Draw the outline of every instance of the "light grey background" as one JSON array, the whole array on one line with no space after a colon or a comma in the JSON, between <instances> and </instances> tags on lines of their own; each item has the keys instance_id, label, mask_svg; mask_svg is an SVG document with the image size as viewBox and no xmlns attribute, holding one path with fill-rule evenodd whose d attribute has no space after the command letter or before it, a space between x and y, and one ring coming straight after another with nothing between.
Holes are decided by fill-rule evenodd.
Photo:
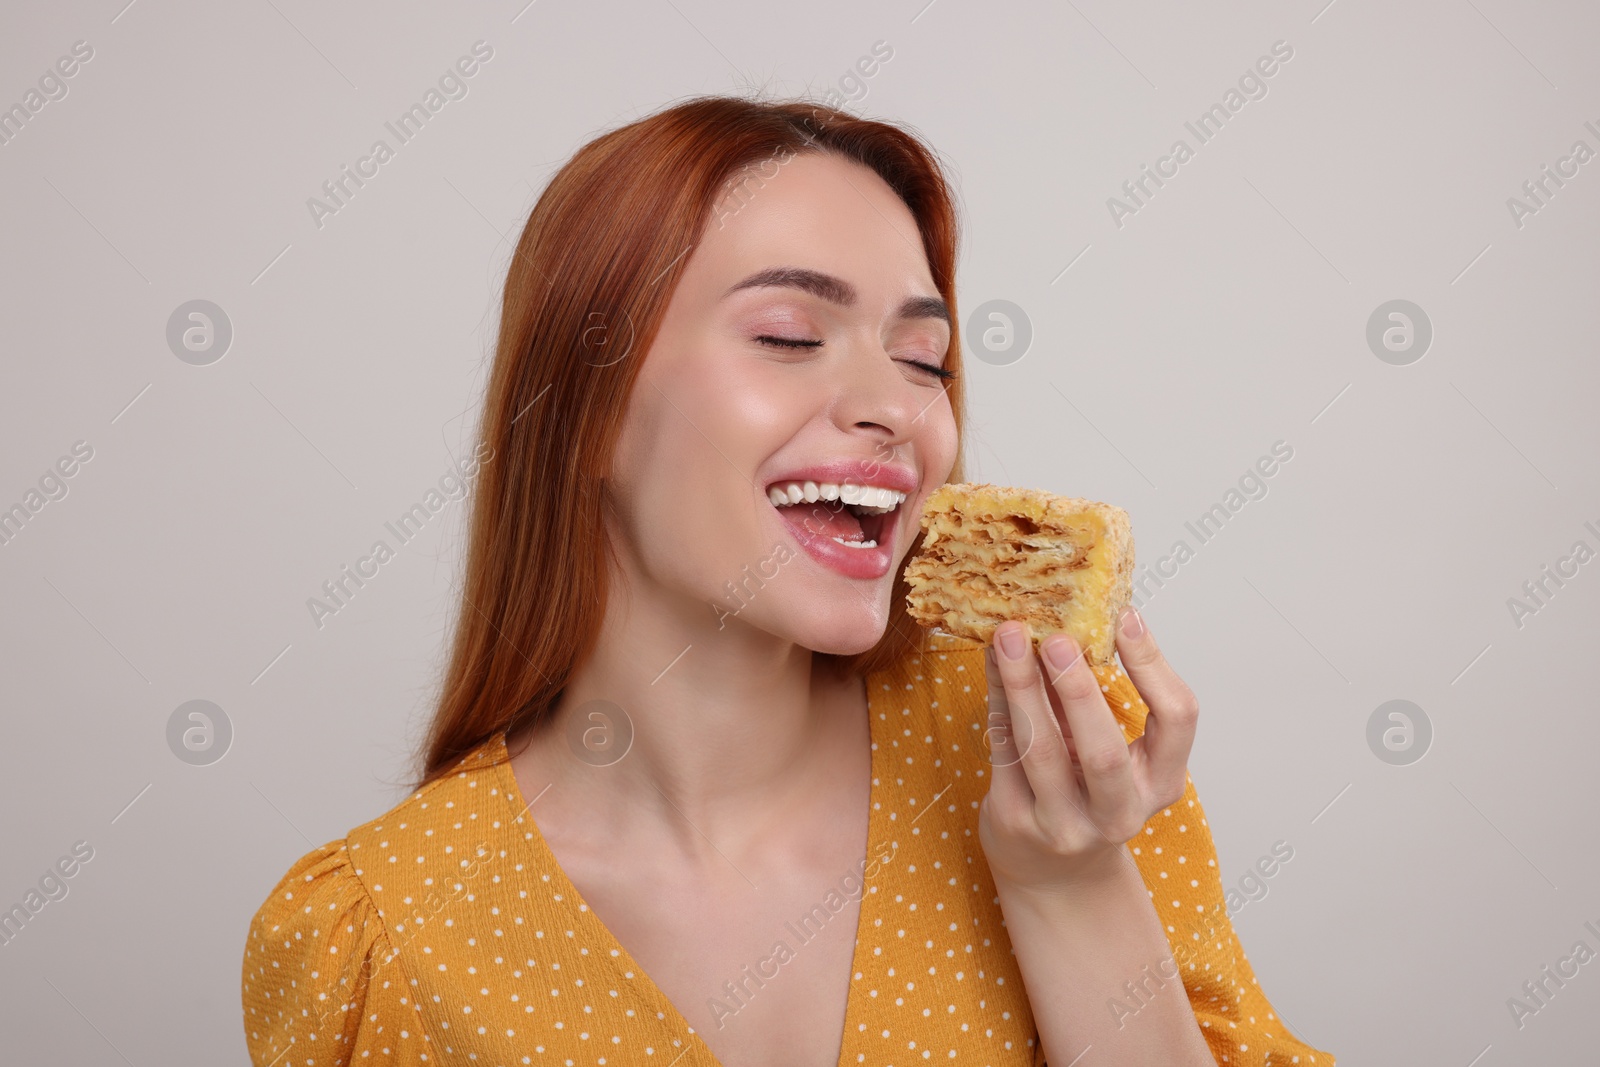
<instances>
[{"instance_id":1,"label":"light grey background","mask_svg":"<svg viewBox=\"0 0 1600 1067\"><path fill-rule=\"evenodd\" d=\"M1204 709L1191 765L1230 884L1282 839L1295 855L1234 919L1263 988L1295 1033L1349 1064L1549 1064L1597 1047L1600 963L1590 963L1519 1029L1506 1002L1600 924L1594 695L1600 562L1589 562L1519 627L1506 602L1580 540L1600 550L1595 414L1600 160L1590 162L1519 228L1506 200L1600 125L1599 16L1592 5L1488 1L1181 4L814 3L757 7L710 0L321 5L298 0L10 4L0 38L0 105L9 106L80 39L95 55L1 152L0 507L11 507L79 439L95 454L1 552L0 906L10 907L79 839L95 856L0 954L0 1005L8 1062L243 1063L238 980L248 918L292 861L399 800L444 653L465 510L453 503L320 630L305 603L427 491L471 441L510 243L551 171L596 134L687 95L763 85L775 94L827 91L880 39L894 48L854 109L914 125L948 160L964 206L961 310L1005 298L1029 315L1032 348L1009 367L970 360L969 477L1113 501L1131 512L1141 560L1153 563L1279 439L1294 457L1147 602L1147 619ZM481 38L495 54L428 126L319 230L305 204ZM1159 156L1277 40L1295 52L1225 129L1118 228L1106 200ZM181 362L164 339L172 310L193 299L213 300L232 320L232 349L209 367ZM1367 316L1393 298L1424 308L1435 336L1421 361L1394 367L1367 348ZM1435 733L1425 759L1395 767L1368 750L1368 716L1399 697L1424 708ZM195 767L168 750L168 716L197 698L224 708L234 736L223 760Z\"/></svg>"}]
</instances>

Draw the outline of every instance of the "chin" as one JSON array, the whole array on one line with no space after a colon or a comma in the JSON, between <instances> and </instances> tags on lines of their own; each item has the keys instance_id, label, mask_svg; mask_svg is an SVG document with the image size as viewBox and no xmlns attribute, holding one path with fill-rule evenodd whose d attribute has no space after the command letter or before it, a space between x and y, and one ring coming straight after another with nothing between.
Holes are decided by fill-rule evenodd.
<instances>
[{"instance_id":1,"label":"chin","mask_svg":"<svg viewBox=\"0 0 1600 1067\"><path fill-rule=\"evenodd\" d=\"M842 600L822 607L818 612L802 612L806 617L793 619L776 631L787 635L797 644L816 652L842 656L851 656L868 651L882 639L887 627L887 613L884 605L850 597L855 602L847 604Z\"/></svg>"}]
</instances>

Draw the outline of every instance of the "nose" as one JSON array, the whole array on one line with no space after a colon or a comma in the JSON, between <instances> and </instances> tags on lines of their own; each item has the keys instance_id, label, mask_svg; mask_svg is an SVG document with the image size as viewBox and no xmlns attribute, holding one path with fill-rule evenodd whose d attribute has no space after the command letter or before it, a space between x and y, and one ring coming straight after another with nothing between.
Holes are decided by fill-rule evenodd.
<instances>
[{"instance_id":1,"label":"nose","mask_svg":"<svg viewBox=\"0 0 1600 1067\"><path fill-rule=\"evenodd\" d=\"M914 435L929 407L944 400L944 389L919 385L913 376L922 373L897 361L878 343L872 342L853 348L841 363L834 417L838 426L846 432L874 431L891 444L902 443Z\"/></svg>"}]
</instances>

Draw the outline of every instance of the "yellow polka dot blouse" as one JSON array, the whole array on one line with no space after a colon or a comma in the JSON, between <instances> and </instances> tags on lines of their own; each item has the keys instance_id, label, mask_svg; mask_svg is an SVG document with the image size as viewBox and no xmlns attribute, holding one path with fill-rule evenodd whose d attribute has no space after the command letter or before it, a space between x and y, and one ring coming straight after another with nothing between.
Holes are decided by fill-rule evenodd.
<instances>
[{"instance_id":1,"label":"yellow polka dot blouse","mask_svg":"<svg viewBox=\"0 0 1600 1067\"><path fill-rule=\"evenodd\" d=\"M243 1022L256 1067L333 1067L344 1064L633 1065L715 1067L712 1052L583 900L546 846L506 763L503 735L467 757L453 773L420 789L386 814L295 862L253 919L242 966ZM868 679L872 760L869 842L839 1065L984 1064L1038 1067L1045 1059L977 833L978 806L988 787L983 644L934 634L922 653ZM1294 1038L1260 989L1228 919L1213 843L1191 779L1180 802L1154 816L1128 847L1163 921L1184 990L1217 1063L1233 1065L1335 1064L1333 1057ZM1100 672L1102 685L1130 740L1142 731L1146 709L1125 674L1113 666ZM1179 980L1149 968L1106 1004L1108 1012L1129 1014Z\"/></svg>"}]
</instances>

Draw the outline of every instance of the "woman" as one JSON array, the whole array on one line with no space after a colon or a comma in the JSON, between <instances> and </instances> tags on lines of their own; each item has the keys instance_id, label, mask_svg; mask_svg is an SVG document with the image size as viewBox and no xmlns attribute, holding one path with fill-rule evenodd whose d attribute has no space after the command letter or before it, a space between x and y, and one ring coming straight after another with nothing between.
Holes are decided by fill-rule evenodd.
<instances>
[{"instance_id":1,"label":"woman","mask_svg":"<svg viewBox=\"0 0 1600 1067\"><path fill-rule=\"evenodd\" d=\"M961 387L955 316L956 214L938 162L910 133L822 106L701 97L590 142L556 175L532 212L508 273L498 348L487 400L461 614L419 790L387 814L297 862L257 914L243 963L245 1026L255 1063L853 1064L945 1060L1066 1066L1094 1045L1103 1064L1333 1063L1286 1032L1257 986L1227 921L1212 843L1185 769L1196 705L1134 612L1124 618L1118 647L1129 674L1095 679L1067 637L1046 642L1043 669L1019 623L1002 626L995 646L925 634L906 617L901 566L917 543L922 500L960 472Z\"/></svg>"}]
</instances>

